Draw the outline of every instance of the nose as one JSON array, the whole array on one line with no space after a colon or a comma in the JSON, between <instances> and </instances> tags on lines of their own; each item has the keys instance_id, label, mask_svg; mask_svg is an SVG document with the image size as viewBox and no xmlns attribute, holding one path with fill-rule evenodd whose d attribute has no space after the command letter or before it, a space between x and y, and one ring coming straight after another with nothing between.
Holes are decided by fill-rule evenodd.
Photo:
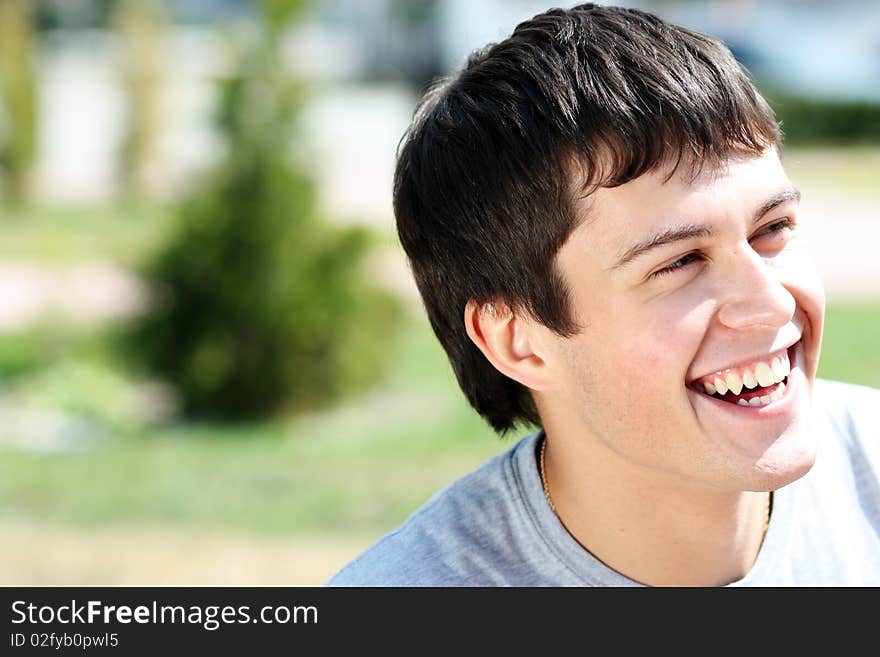
<instances>
[{"instance_id":1,"label":"nose","mask_svg":"<svg viewBox=\"0 0 880 657\"><path fill-rule=\"evenodd\" d=\"M776 269L749 246L745 246L741 251L737 251L731 262L730 274L725 282L726 288L717 318L725 326L734 330L744 330L754 328L780 328L791 320L796 310L796 302L794 296L783 284Z\"/></svg>"}]
</instances>

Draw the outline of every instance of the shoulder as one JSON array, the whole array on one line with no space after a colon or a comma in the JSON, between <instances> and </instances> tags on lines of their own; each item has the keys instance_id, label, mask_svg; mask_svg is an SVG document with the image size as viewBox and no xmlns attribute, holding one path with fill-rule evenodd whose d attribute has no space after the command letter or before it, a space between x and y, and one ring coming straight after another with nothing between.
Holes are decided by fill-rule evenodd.
<instances>
[{"instance_id":1,"label":"shoulder","mask_svg":"<svg viewBox=\"0 0 880 657\"><path fill-rule=\"evenodd\" d=\"M828 422L834 436L845 447L851 458L880 470L880 390L865 386L820 379L816 381L815 392L816 409Z\"/></svg>"},{"instance_id":2,"label":"shoulder","mask_svg":"<svg viewBox=\"0 0 880 657\"><path fill-rule=\"evenodd\" d=\"M818 379L815 386L815 400L817 410L829 419L837 432L849 438L877 440L880 436L880 390L865 386L834 381Z\"/></svg>"},{"instance_id":3,"label":"shoulder","mask_svg":"<svg viewBox=\"0 0 880 657\"><path fill-rule=\"evenodd\" d=\"M328 586L478 586L500 584L506 558L505 547L514 537L501 534L517 533L514 525L522 521L518 508L518 492L512 463L516 452L521 449L534 448L534 435L524 438L507 451L489 460L475 471L457 480L436 494L415 512L399 527L386 535L346 566L328 582Z\"/></svg>"}]
</instances>

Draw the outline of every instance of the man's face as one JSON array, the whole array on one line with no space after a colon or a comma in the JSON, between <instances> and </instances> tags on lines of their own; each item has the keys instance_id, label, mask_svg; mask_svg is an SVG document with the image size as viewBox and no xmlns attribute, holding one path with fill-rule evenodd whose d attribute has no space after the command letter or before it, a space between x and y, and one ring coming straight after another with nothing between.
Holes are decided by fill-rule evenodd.
<instances>
[{"instance_id":1,"label":"man's face","mask_svg":"<svg viewBox=\"0 0 880 657\"><path fill-rule=\"evenodd\" d=\"M578 203L585 220L558 253L557 266L570 286L572 307L583 330L572 338L551 338L553 388L538 394L542 412L572 435L590 436L612 452L621 466L728 490L769 490L799 478L812 466L816 450L809 429L810 398L817 367L824 316L824 292L797 227L798 194L787 177L774 148L757 157L731 159L723 169L704 173L695 182L680 174L665 182L668 170L646 174L620 187L601 189Z\"/></svg>"}]
</instances>

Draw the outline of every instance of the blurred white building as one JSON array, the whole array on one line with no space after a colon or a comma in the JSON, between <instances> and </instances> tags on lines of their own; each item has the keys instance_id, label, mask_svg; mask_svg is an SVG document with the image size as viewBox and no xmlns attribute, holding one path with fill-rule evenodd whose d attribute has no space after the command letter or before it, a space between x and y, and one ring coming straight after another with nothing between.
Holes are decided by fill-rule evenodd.
<instances>
[{"instance_id":1,"label":"blurred white building","mask_svg":"<svg viewBox=\"0 0 880 657\"><path fill-rule=\"evenodd\" d=\"M319 0L288 36L285 57L293 72L314 82L311 102L304 113L306 147L330 213L351 217L390 217L390 188L395 148L410 118L419 88L436 76L457 68L472 49L503 38L521 21L555 4L537 0ZM880 98L880 4L871 0L845 0L840 2L725 0L706 1L649 0L619 3L652 10L666 18L722 37L762 83L782 90L816 96ZM68 19L67 25L43 33L40 57L40 147L36 177L38 195L49 200L91 202L112 196L116 188L116 163L125 123L125 105L121 89L121 68L117 36ZM217 28L226 17L242 17L246 4L233 0L194 0L169 2L174 20L166 38L161 120L152 179L158 192L173 195L186 187L194 174L216 158L220 148L210 129L216 79L224 73L224 47ZM55 3L71 12L77 3Z\"/></svg>"},{"instance_id":2,"label":"blurred white building","mask_svg":"<svg viewBox=\"0 0 880 657\"><path fill-rule=\"evenodd\" d=\"M782 90L819 96L841 96L880 99L880 4L874 0L704 0L622 0L610 3L650 10L665 18L720 37L759 78L779 86ZM575 2L554 2L547 0L324 0L317 3L310 21L322 34L333 36L323 42L330 46L322 51L323 61L333 61L333 51L338 43L348 43L347 59L351 76L420 79L456 68L473 48L505 38L519 22L554 6L574 6Z\"/></svg>"}]
</instances>

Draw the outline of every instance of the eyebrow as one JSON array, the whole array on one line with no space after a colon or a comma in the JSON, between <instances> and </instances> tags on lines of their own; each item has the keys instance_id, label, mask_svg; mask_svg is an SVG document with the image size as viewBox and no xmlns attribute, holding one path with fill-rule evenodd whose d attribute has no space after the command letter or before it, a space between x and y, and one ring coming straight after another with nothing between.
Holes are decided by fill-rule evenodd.
<instances>
[{"instance_id":1,"label":"eyebrow","mask_svg":"<svg viewBox=\"0 0 880 657\"><path fill-rule=\"evenodd\" d=\"M801 198L801 192L794 185L781 190L769 198L755 213L753 217L753 223L757 222L772 210L786 202L793 201L799 202Z\"/></svg>"},{"instance_id":2,"label":"eyebrow","mask_svg":"<svg viewBox=\"0 0 880 657\"><path fill-rule=\"evenodd\" d=\"M709 237L714 233L710 227L691 224L668 228L636 244L626 251L610 269L617 269L623 267L650 251L668 244L698 237Z\"/></svg>"},{"instance_id":3,"label":"eyebrow","mask_svg":"<svg viewBox=\"0 0 880 657\"><path fill-rule=\"evenodd\" d=\"M621 255L617 262L608 269L617 269L625 266L634 260L657 248L676 242L696 238L704 238L713 235L713 229L704 225L688 224L667 228L634 245ZM801 197L800 191L794 187L788 187L776 193L765 201L756 211L753 216L752 223L757 222L772 210L789 201L799 201Z\"/></svg>"}]
</instances>

